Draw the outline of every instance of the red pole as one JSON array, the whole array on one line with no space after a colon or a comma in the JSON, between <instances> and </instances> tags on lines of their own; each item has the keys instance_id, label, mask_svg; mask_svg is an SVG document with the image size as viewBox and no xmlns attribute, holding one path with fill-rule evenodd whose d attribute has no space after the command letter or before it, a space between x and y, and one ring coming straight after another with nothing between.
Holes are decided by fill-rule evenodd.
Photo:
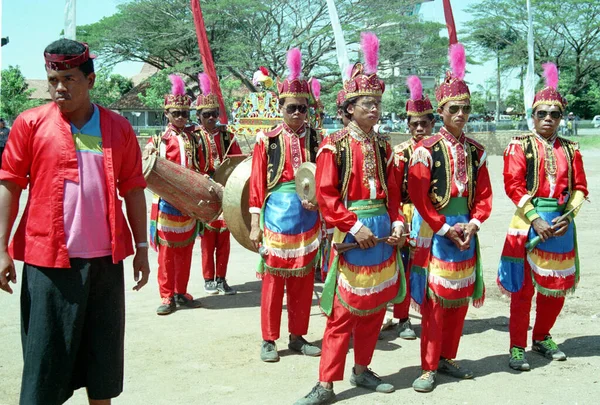
<instances>
[{"instance_id":1,"label":"red pole","mask_svg":"<svg viewBox=\"0 0 600 405\"><path fill-rule=\"evenodd\" d=\"M209 76L212 91L217 95L220 107L220 122L223 124L227 124L228 120L226 111L220 86L216 72L215 66L207 36L202 12L199 0L191 0L191 6L200 53L205 73Z\"/></svg>"}]
</instances>

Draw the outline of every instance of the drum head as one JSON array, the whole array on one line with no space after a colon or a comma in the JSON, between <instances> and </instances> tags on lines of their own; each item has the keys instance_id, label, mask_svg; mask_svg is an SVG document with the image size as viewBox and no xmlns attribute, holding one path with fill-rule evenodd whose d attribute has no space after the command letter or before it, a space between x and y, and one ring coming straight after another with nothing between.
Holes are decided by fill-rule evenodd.
<instances>
[{"instance_id":1,"label":"drum head","mask_svg":"<svg viewBox=\"0 0 600 405\"><path fill-rule=\"evenodd\" d=\"M298 195L301 200L307 200L312 203L316 205L317 204L316 195L316 182L315 178L316 166L313 162L306 162L301 164L296 173L295 177L296 191Z\"/></svg>"},{"instance_id":2,"label":"drum head","mask_svg":"<svg viewBox=\"0 0 600 405\"><path fill-rule=\"evenodd\" d=\"M157 154L155 153L150 153L146 150L145 149L142 155L142 169L144 178L147 180L154 167L156 163L157 158Z\"/></svg>"},{"instance_id":3,"label":"drum head","mask_svg":"<svg viewBox=\"0 0 600 405\"><path fill-rule=\"evenodd\" d=\"M249 237L251 228L251 215L249 212L249 181L251 173L252 163L252 158L248 157L234 168L227 180L223 195L223 215L230 232L238 243L247 249L252 251L257 252Z\"/></svg>"},{"instance_id":4,"label":"drum head","mask_svg":"<svg viewBox=\"0 0 600 405\"><path fill-rule=\"evenodd\" d=\"M235 168L249 156L245 155L236 155L234 156L230 156L223 160L221 164L216 170L214 174L213 179L218 183L225 186L228 179Z\"/></svg>"}]
</instances>

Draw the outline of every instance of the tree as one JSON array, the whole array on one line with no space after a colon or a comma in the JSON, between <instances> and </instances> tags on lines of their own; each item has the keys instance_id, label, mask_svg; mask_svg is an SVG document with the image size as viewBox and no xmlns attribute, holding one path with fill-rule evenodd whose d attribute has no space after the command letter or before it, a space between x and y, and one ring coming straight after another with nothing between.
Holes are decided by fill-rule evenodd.
<instances>
[{"instance_id":1,"label":"tree","mask_svg":"<svg viewBox=\"0 0 600 405\"><path fill-rule=\"evenodd\" d=\"M566 81L561 79L559 90L576 101L573 105L576 113L583 116L590 115L588 97L588 89L593 86L600 68L600 3L581 0L564 0L559 3L553 0L532 0L535 40L535 51L536 69L541 75L541 64L547 61L555 61L561 72L561 76L572 75L572 80ZM485 54L489 49L487 40L507 45L501 50L501 60L506 69L518 68L522 79L527 61L527 49L526 42L528 26L526 4L523 0L484 0L471 7L472 20L468 25L469 37L480 49ZM506 32L515 34L506 42ZM477 37L480 32L486 33L483 39Z\"/></svg>"},{"instance_id":2,"label":"tree","mask_svg":"<svg viewBox=\"0 0 600 405\"><path fill-rule=\"evenodd\" d=\"M253 90L249 79L260 65L266 66L275 76L283 76L286 70L285 57L287 50L295 46L300 47L303 53L303 72L306 77L313 75L321 80L324 94L340 81L341 75L335 61L335 45L325 1L299 0L292 2L273 0L254 1L248 0L202 0L203 13L213 56L219 77L223 78L232 75ZM195 84L197 72L202 71L189 0L134 0L118 6L118 12L93 24L77 27L78 38L89 43L91 48L100 55L108 66L124 61L141 61L161 69L175 69ZM415 18L401 17L397 12L411 0L389 0L384 4L377 0L343 0L337 2L338 12L345 31L349 51L357 51L360 30L372 30L380 34L382 54L382 71L413 68L427 72L441 72L446 51L438 52L445 41L439 38L440 24L424 23ZM358 61L358 54L350 59Z\"/></svg>"},{"instance_id":3,"label":"tree","mask_svg":"<svg viewBox=\"0 0 600 405\"><path fill-rule=\"evenodd\" d=\"M28 88L28 85L18 66L10 66L6 69L2 70L1 80L0 105L0 116L10 121L14 120L21 112L39 105L39 101L29 99L34 90Z\"/></svg>"},{"instance_id":4,"label":"tree","mask_svg":"<svg viewBox=\"0 0 600 405\"><path fill-rule=\"evenodd\" d=\"M96 73L96 78L94 86L90 93L90 95L92 102L99 104L103 106L108 106L122 97L126 93L133 88L133 83L130 79L118 74L111 74L110 70L104 69L99 69Z\"/></svg>"}]
</instances>

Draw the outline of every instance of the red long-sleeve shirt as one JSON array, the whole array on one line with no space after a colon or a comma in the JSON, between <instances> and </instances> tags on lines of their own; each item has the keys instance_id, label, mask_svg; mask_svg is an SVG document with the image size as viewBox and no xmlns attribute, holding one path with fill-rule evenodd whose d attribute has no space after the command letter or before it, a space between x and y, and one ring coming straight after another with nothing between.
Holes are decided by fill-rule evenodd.
<instances>
[{"instance_id":1,"label":"red long-sleeve shirt","mask_svg":"<svg viewBox=\"0 0 600 405\"><path fill-rule=\"evenodd\" d=\"M438 212L429 198L429 190L431 186L431 170L432 164L431 149L423 145L422 140L415 149L409 170L408 190L412 201L419 213L430 226L435 233L445 234L449 228L444 215ZM470 212L470 220L479 227L491 215L492 201L492 191L487 164L487 158L484 150L478 149L479 166L475 191L474 202ZM452 148L449 141L444 139L436 144L447 148L449 160L448 170L450 171L451 186L450 197L468 197L469 188L468 183L471 179L467 179L467 183L460 186L456 180L455 171L456 150ZM466 140L464 146L466 152L470 146Z\"/></svg>"}]
</instances>

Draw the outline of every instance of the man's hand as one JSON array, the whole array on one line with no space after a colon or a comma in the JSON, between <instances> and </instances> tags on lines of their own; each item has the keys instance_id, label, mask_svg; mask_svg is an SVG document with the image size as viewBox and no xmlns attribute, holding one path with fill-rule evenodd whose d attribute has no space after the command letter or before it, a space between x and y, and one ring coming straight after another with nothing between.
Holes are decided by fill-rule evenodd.
<instances>
[{"instance_id":1,"label":"man's hand","mask_svg":"<svg viewBox=\"0 0 600 405\"><path fill-rule=\"evenodd\" d=\"M374 235L369 228L363 225L359 230L354 236L361 249L365 249L373 247L376 245L376 239Z\"/></svg>"},{"instance_id":2,"label":"man's hand","mask_svg":"<svg viewBox=\"0 0 600 405\"><path fill-rule=\"evenodd\" d=\"M446 232L445 237L449 239L455 244L458 249L462 251L467 250L468 246L463 239L463 238L456 229L455 227L452 227Z\"/></svg>"},{"instance_id":3,"label":"man's hand","mask_svg":"<svg viewBox=\"0 0 600 405\"><path fill-rule=\"evenodd\" d=\"M395 227L394 228L391 235L388 239L387 242L389 245L402 247L404 244L406 240L406 236L403 235L404 230L404 226L403 224Z\"/></svg>"},{"instance_id":4,"label":"man's hand","mask_svg":"<svg viewBox=\"0 0 600 405\"><path fill-rule=\"evenodd\" d=\"M469 223L465 225L463 232L463 239L467 250L470 246L470 243L473 237L478 231L479 230L476 224L470 223Z\"/></svg>"},{"instance_id":5,"label":"man's hand","mask_svg":"<svg viewBox=\"0 0 600 405\"><path fill-rule=\"evenodd\" d=\"M133 290L138 291L145 285L147 284L149 278L150 270L148 259L148 247L144 248L138 248L134 257L133 262L133 269L134 279L137 283L133 288Z\"/></svg>"},{"instance_id":6,"label":"man's hand","mask_svg":"<svg viewBox=\"0 0 600 405\"><path fill-rule=\"evenodd\" d=\"M254 213L251 216L251 229L249 237L254 246L255 249L258 250L262 241L262 231L260 228L260 214Z\"/></svg>"},{"instance_id":7,"label":"man's hand","mask_svg":"<svg viewBox=\"0 0 600 405\"><path fill-rule=\"evenodd\" d=\"M553 236L557 236L558 237L562 236L567 232L570 221L567 219L561 220L563 221L558 222L556 221L560 218L558 217L553 219L553 223L552 227L553 231Z\"/></svg>"},{"instance_id":8,"label":"man's hand","mask_svg":"<svg viewBox=\"0 0 600 405\"><path fill-rule=\"evenodd\" d=\"M532 223L532 225L537 234L543 242L544 242L553 236L554 232L550 224L541 218L536 218Z\"/></svg>"},{"instance_id":9,"label":"man's hand","mask_svg":"<svg viewBox=\"0 0 600 405\"><path fill-rule=\"evenodd\" d=\"M12 259L8 253L5 251L0 254L0 289L12 294L13 292L9 284L10 281L15 285L17 281L15 268L14 263Z\"/></svg>"},{"instance_id":10,"label":"man's hand","mask_svg":"<svg viewBox=\"0 0 600 405\"><path fill-rule=\"evenodd\" d=\"M317 205L312 203L307 200L302 200L302 207L307 210L311 211L315 211L319 208L318 207Z\"/></svg>"}]
</instances>

